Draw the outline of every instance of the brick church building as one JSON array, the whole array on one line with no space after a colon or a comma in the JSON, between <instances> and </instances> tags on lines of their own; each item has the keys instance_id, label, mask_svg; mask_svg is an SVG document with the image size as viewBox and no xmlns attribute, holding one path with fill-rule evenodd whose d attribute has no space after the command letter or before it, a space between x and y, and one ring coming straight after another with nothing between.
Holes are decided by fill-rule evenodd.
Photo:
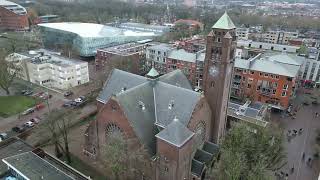
<instances>
[{"instance_id":1,"label":"brick church building","mask_svg":"<svg viewBox=\"0 0 320 180\"><path fill-rule=\"evenodd\" d=\"M85 143L84 152L92 159L100 159L103 145L108 141L108 137L114 133L120 134L123 139L132 140L136 144L130 148L144 147L148 163L143 168L139 179L162 180L199 180L205 178L206 170L212 166L214 160L218 153L218 144L225 132L227 107L236 43L236 28L226 12L215 24L207 38L207 47L206 51L204 77L205 86L203 94L194 91L189 81L179 69L161 76L153 67L145 77L114 69L108 78L103 89L97 99L98 112L97 119L91 122L85 134Z\"/></svg>"}]
</instances>

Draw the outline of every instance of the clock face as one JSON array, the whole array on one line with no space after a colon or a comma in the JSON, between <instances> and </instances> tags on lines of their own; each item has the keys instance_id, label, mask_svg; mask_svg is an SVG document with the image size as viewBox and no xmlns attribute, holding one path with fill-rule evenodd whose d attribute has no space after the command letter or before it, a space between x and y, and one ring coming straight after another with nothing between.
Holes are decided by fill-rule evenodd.
<instances>
[{"instance_id":1,"label":"clock face","mask_svg":"<svg viewBox=\"0 0 320 180\"><path fill-rule=\"evenodd\" d=\"M212 66L209 68L209 74L213 77L217 76L219 72L217 68L218 67Z\"/></svg>"}]
</instances>

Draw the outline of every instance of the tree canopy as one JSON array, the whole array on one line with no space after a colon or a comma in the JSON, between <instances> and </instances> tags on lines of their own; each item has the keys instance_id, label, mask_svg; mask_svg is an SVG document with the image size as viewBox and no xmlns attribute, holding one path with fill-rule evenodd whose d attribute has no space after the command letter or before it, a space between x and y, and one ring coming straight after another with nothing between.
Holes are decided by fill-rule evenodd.
<instances>
[{"instance_id":1,"label":"tree canopy","mask_svg":"<svg viewBox=\"0 0 320 180\"><path fill-rule=\"evenodd\" d=\"M237 180L241 179L252 180L266 180L270 178L268 174L271 170L275 170L281 166L285 156L283 149L283 138L281 130L274 130L277 128L270 128L255 127L251 127L246 124L234 124L232 128L228 133L225 138L222 144L221 151L221 156L220 160L218 164L218 176L222 179Z\"/></svg>"}]
</instances>

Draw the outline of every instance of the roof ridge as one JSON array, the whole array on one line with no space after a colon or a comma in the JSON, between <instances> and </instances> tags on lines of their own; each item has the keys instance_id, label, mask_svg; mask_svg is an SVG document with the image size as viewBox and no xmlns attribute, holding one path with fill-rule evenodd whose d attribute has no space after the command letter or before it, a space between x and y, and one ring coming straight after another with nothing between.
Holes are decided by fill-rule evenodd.
<instances>
[{"instance_id":1,"label":"roof ridge","mask_svg":"<svg viewBox=\"0 0 320 180\"><path fill-rule=\"evenodd\" d=\"M157 83L159 83L169 86L175 87L175 88L184 90L195 93L196 94L201 95L201 93L195 91L190 89L188 89L178 86L173 85L165 82L160 81Z\"/></svg>"},{"instance_id":2,"label":"roof ridge","mask_svg":"<svg viewBox=\"0 0 320 180\"><path fill-rule=\"evenodd\" d=\"M119 97L127 94L128 93L132 92L130 91L135 91L136 89L141 88L141 87L146 85L150 83L150 81L145 82L143 83L128 89L129 90L121 91L115 94L116 97Z\"/></svg>"}]
</instances>

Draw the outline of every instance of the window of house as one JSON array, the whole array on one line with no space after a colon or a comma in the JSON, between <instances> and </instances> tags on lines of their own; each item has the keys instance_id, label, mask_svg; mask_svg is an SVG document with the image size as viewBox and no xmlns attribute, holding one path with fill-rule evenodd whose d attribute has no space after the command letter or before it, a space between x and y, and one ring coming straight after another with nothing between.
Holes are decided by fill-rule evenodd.
<instances>
[{"instance_id":1,"label":"window of house","mask_svg":"<svg viewBox=\"0 0 320 180\"><path fill-rule=\"evenodd\" d=\"M288 85L286 84L284 85L283 86L283 90L287 90L288 89Z\"/></svg>"},{"instance_id":2,"label":"window of house","mask_svg":"<svg viewBox=\"0 0 320 180\"><path fill-rule=\"evenodd\" d=\"M217 42L221 42L221 40L218 36L217 41Z\"/></svg>"},{"instance_id":3,"label":"window of house","mask_svg":"<svg viewBox=\"0 0 320 180\"><path fill-rule=\"evenodd\" d=\"M286 91L283 91L281 95L283 97L287 96L286 95Z\"/></svg>"},{"instance_id":4,"label":"window of house","mask_svg":"<svg viewBox=\"0 0 320 180\"><path fill-rule=\"evenodd\" d=\"M263 76L263 72L262 74L260 71L259 76Z\"/></svg>"},{"instance_id":5,"label":"window of house","mask_svg":"<svg viewBox=\"0 0 320 180\"><path fill-rule=\"evenodd\" d=\"M250 72L253 76L254 72L254 71L250 71Z\"/></svg>"},{"instance_id":6,"label":"window of house","mask_svg":"<svg viewBox=\"0 0 320 180\"><path fill-rule=\"evenodd\" d=\"M258 92L261 88L261 86L257 86L257 87Z\"/></svg>"},{"instance_id":7,"label":"window of house","mask_svg":"<svg viewBox=\"0 0 320 180\"><path fill-rule=\"evenodd\" d=\"M250 43L248 47L251 47L251 45Z\"/></svg>"},{"instance_id":8,"label":"window of house","mask_svg":"<svg viewBox=\"0 0 320 180\"><path fill-rule=\"evenodd\" d=\"M262 45L259 45L260 50L262 47Z\"/></svg>"},{"instance_id":9,"label":"window of house","mask_svg":"<svg viewBox=\"0 0 320 180\"><path fill-rule=\"evenodd\" d=\"M247 84L247 88L251 88L251 84Z\"/></svg>"},{"instance_id":10,"label":"window of house","mask_svg":"<svg viewBox=\"0 0 320 180\"><path fill-rule=\"evenodd\" d=\"M273 94L276 94L276 89L273 89Z\"/></svg>"},{"instance_id":11,"label":"window of house","mask_svg":"<svg viewBox=\"0 0 320 180\"><path fill-rule=\"evenodd\" d=\"M274 77L277 79L279 79L279 76L277 75Z\"/></svg>"},{"instance_id":12,"label":"window of house","mask_svg":"<svg viewBox=\"0 0 320 180\"><path fill-rule=\"evenodd\" d=\"M284 52L286 49L287 48L283 48Z\"/></svg>"},{"instance_id":13,"label":"window of house","mask_svg":"<svg viewBox=\"0 0 320 180\"><path fill-rule=\"evenodd\" d=\"M246 74L247 72L247 70L243 70L243 73Z\"/></svg>"},{"instance_id":14,"label":"window of house","mask_svg":"<svg viewBox=\"0 0 320 180\"><path fill-rule=\"evenodd\" d=\"M214 81L212 81L210 85L212 87L214 87Z\"/></svg>"},{"instance_id":15,"label":"window of house","mask_svg":"<svg viewBox=\"0 0 320 180\"><path fill-rule=\"evenodd\" d=\"M266 73L265 72L264 76L267 77L270 75Z\"/></svg>"},{"instance_id":16,"label":"window of house","mask_svg":"<svg viewBox=\"0 0 320 180\"><path fill-rule=\"evenodd\" d=\"M271 46L271 50L274 50L274 48L275 47Z\"/></svg>"}]
</instances>

